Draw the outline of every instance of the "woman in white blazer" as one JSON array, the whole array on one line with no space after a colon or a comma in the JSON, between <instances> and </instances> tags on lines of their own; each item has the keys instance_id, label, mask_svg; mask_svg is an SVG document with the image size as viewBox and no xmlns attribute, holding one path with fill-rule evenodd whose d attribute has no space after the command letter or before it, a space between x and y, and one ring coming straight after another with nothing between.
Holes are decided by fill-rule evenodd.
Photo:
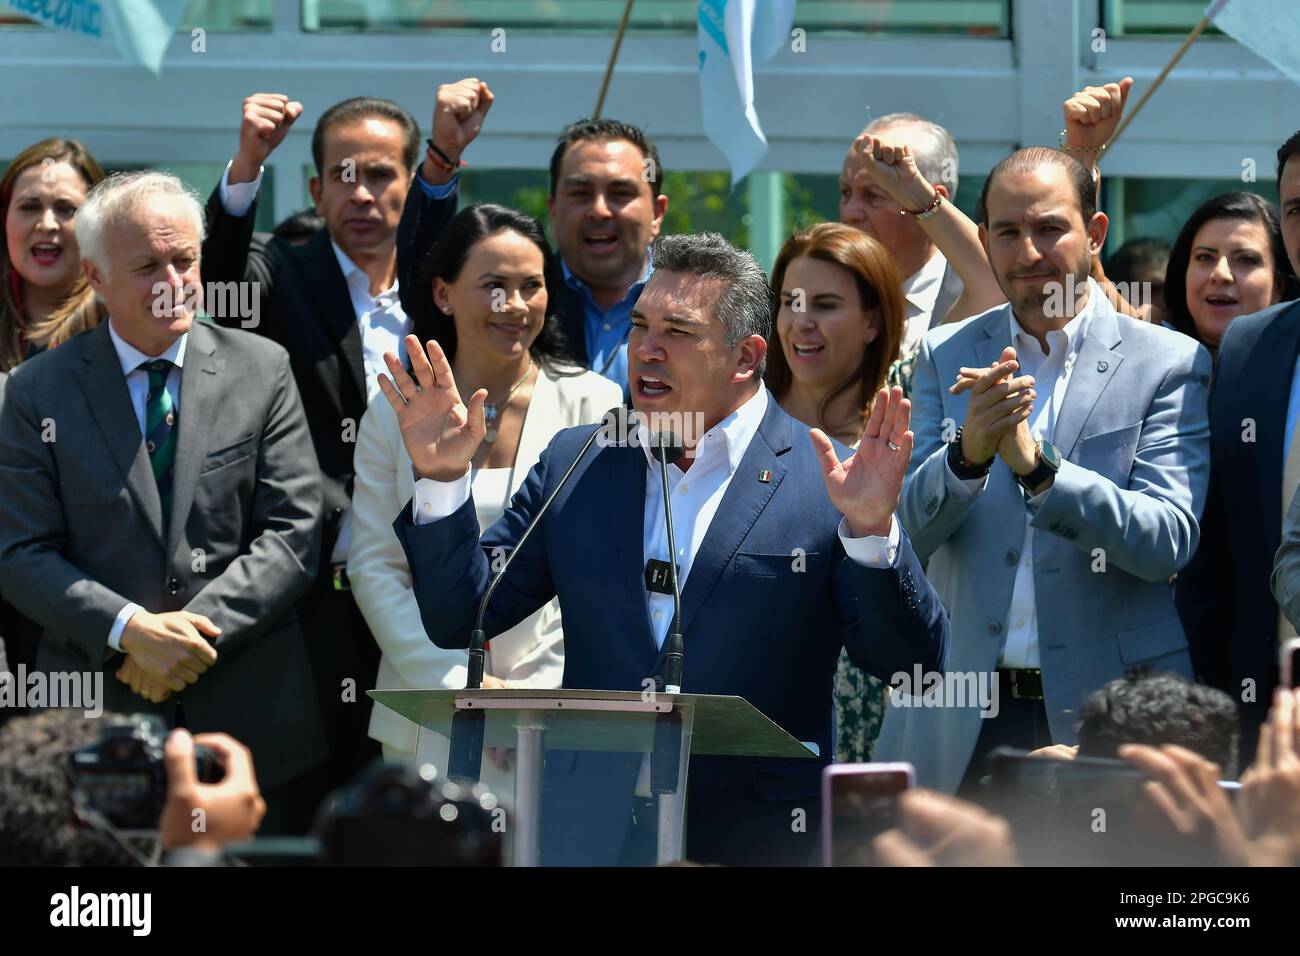
<instances>
[{"instance_id":1,"label":"woman in white blazer","mask_svg":"<svg viewBox=\"0 0 1300 956\"><path fill-rule=\"evenodd\" d=\"M447 354L462 396L486 388L485 416L489 433L473 462L472 489L480 527L485 529L501 517L509 501L556 432L564 428L599 421L605 410L622 402L622 389L603 377L566 364L553 316L548 315L547 277L556 274L541 227L533 218L503 207L480 203L461 211L448 223L420 272L418 293L410 297L432 314L434 336ZM404 553L392 529L392 522L414 493L412 464L404 449L395 413L382 396L372 402L359 427L355 457L352 540L348 569L352 590L382 653L377 679L378 689L462 688L467 676L467 652L437 648L425 634ZM559 687L563 670L562 630L558 603L554 600L510 630L490 638L484 686ZM376 703L368 730L389 759L417 759L445 770L447 739L426 732L417 754L417 725Z\"/></svg>"}]
</instances>

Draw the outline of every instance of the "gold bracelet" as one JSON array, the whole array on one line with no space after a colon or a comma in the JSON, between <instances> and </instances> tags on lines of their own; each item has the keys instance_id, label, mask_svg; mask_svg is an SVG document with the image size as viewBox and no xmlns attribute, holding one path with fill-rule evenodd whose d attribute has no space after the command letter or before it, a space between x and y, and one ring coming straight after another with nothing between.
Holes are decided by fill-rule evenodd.
<instances>
[{"instance_id":1,"label":"gold bracelet","mask_svg":"<svg viewBox=\"0 0 1300 956\"><path fill-rule=\"evenodd\" d=\"M1070 146L1065 143L1065 139L1067 132L1064 128L1058 136L1058 148L1062 151L1069 153L1089 152L1099 154L1103 154L1109 145L1104 143L1100 146L1094 147L1078 147Z\"/></svg>"}]
</instances>

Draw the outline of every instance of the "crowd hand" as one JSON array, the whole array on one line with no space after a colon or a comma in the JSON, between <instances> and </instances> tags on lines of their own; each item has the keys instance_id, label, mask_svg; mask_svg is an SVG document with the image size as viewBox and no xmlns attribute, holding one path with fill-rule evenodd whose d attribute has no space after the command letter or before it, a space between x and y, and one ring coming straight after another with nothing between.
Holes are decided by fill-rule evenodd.
<instances>
[{"instance_id":1,"label":"crowd hand","mask_svg":"<svg viewBox=\"0 0 1300 956\"><path fill-rule=\"evenodd\" d=\"M450 84L440 85L437 90L432 121L432 140L451 162L458 163L463 152L478 135L494 97L486 83L472 77ZM455 173L455 169L449 170L426 160L424 171L427 179L442 182L448 181Z\"/></svg>"},{"instance_id":2,"label":"crowd hand","mask_svg":"<svg viewBox=\"0 0 1300 956\"><path fill-rule=\"evenodd\" d=\"M192 736L185 729L175 729L170 735L164 748L164 762L168 781L166 801L159 823L159 839L164 851L180 847L218 851L226 844L251 840L267 810L257 784L251 755L247 747L228 735L216 733ZM224 777L216 784L204 784L197 779L194 752L195 743L204 745L217 753L224 767Z\"/></svg>"},{"instance_id":3,"label":"crowd hand","mask_svg":"<svg viewBox=\"0 0 1300 956\"><path fill-rule=\"evenodd\" d=\"M1109 83L1102 86L1089 86L1077 92L1064 102L1063 107L1065 134L1065 145L1073 149L1091 150L1078 156L1087 166L1095 162L1099 149L1111 140L1121 119L1133 81L1132 77L1126 77L1117 83Z\"/></svg>"},{"instance_id":4,"label":"crowd hand","mask_svg":"<svg viewBox=\"0 0 1300 956\"><path fill-rule=\"evenodd\" d=\"M1238 795L1238 810L1246 833L1256 850L1256 863L1275 865L1300 865L1300 690L1278 689L1267 722L1261 726L1255 761L1241 778L1242 788Z\"/></svg>"},{"instance_id":5,"label":"crowd hand","mask_svg":"<svg viewBox=\"0 0 1300 956\"><path fill-rule=\"evenodd\" d=\"M135 668L173 692L183 691L186 685L194 683L217 659L217 651L208 640L218 638L221 631L208 617L183 610L154 614L141 609L132 616L122 632L120 646L134 661Z\"/></svg>"},{"instance_id":6,"label":"crowd hand","mask_svg":"<svg viewBox=\"0 0 1300 956\"><path fill-rule=\"evenodd\" d=\"M486 433L484 405L488 392L482 387L470 397L468 407L461 399L446 355L436 341L430 339L425 352L415 335L406 335L405 342L415 379L403 368L395 353L387 352L384 357L391 376L378 375L378 384L397 416L404 444L418 477L453 482L465 474Z\"/></svg>"},{"instance_id":7,"label":"crowd hand","mask_svg":"<svg viewBox=\"0 0 1300 956\"><path fill-rule=\"evenodd\" d=\"M1036 395L1033 376L1013 376L1019 367L1014 348L1006 347L997 361L987 368L960 368L955 383L948 389L953 396L970 391L965 420L962 426L962 454L970 461L979 463L990 462L1004 445L1004 440L1029 419Z\"/></svg>"},{"instance_id":8,"label":"crowd hand","mask_svg":"<svg viewBox=\"0 0 1300 956\"><path fill-rule=\"evenodd\" d=\"M886 536L890 533L892 518L897 507L913 446L913 434L910 430L910 402L896 385L892 391L882 388L877 393L857 450L841 464L831 441L820 429L812 428L810 435L821 464L830 500L846 519L850 533L855 537Z\"/></svg>"},{"instance_id":9,"label":"crowd hand","mask_svg":"<svg viewBox=\"0 0 1300 956\"><path fill-rule=\"evenodd\" d=\"M898 804L899 821L897 826L876 837L871 845L879 865L900 867L965 866L1018 866L1019 862L1010 827L1006 820L958 798L920 789L901 793Z\"/></svg>"},{"instance_id":10,"label":"crowd hand","mask_svg":"<svg viewBox=\"0 0 1300 956\"><path fill-rule=\"evenodd\" d=\"M1079 746L1073 745L1053 744L1030 752L1029 756L1065 760L1074 760L1078 755Z\"/></svg>"},{"instance_id":11,"label":"crowd hand","mask_svg":"<svg viewBox=\"0 0 1300 956\"><path fill-rule=\"evenodd\" d=\"M262 166L271 153L282 143L293 124L304 111L301 102L291 101L285 94L257 93L244 99L238 151L232 163L229 178L230 183L250 182L256 179Z\"/></svg>"},{"instance_id":12,"label":"crowd hand","mask_svg":"<svg viewBox=\"0 0 1300 956\"><path fill-rule=\"evenodd\" d=\"M1219 786L1220 770L1213 762L1181 746L1169 744L1158 747L1127 743L1119 748L1119 756L1150 778L1143 786L1143 799L1137 810L1152 829L1157 839L1188 844L1196 859L1183 862L1207 862L1219 865L1248 865L1251 857L1247 839L1224 790ZM1198 858L1208 852L1211 859L1204 861Z\"/></svg>"},{"instance_id":13,"label":"crowd hand","mask_svg":"<svg viewBox=\"0 0 1300 956\"><path fill-rule=\"evenodd\" d=\"M875 185L886 192L904 209L916 212L926 209L933 203L936 190L919 171L910 147L906 145L891 145L869 134L863 134L854 141L854 150Z\"/></svg>"},{"instance_id":14,"label":"crowd hand","mask_svg":"<svg viewBox=\"0 0 1300 956\"><path fill-rule=\"evenodd\" d=\"M134 657L128 655L116 673L117 679L130 687L133 692L154 704L162 703L171 696L171 691L161 683L146 673L136 665Z\"/></svg>"}]
</instances>

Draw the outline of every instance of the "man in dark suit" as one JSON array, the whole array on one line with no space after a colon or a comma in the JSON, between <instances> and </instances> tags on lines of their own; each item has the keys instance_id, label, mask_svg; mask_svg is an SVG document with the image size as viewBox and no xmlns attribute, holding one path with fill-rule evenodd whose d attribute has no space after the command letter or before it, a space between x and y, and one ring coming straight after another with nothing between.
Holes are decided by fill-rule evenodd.
<instances>
[{"instance_id":1,"label":"man in dark suit","mask_svg":"<svg viewBox=\"0 0 1300 956\"><path fill-rule=\"evenodd\" d=\"M631 313L632 398L638 412L678 415L688 456L668 468L682 586L681 633L686 647L683 692L740 695L820 755L815 760L692 757L688 780L687 855L700 863L810 863L817 842L820 774L833 755L831 689L841 646L864 669L879 676L943 669L948 643L947 617L893 515L912 445L908 406L899 389L879 393L856 454L786 416L761 382L772 327L770 289L758 263L715 234L660 238L653 249L657 268ZM498 634L558 594L565 622L565 688L640 690L646 677L663 674L673 598L646 586L646 563L668 557L660 474L642 446L604 446L584 459L527 542L487 609L486 634ZM523 529L578 454L592 428L567 429L555 437L502 518L480 538L469 488L468 465L484 434L483 389L461 401L440 346L428 342L428 359L413 336L406 341L419 391L393 354L385 357L396 384L381 378L381 386L397 414L418 478L414 500L396 519L427 633L441 647L465 647L496 549L513 550ZM600 766L600 788L570 788L564 805L551 808L542 838L543 862L629 863L651 805L637 761L611 762L606 754L577 754L571 766L548 764L544 786Z\"/></svg>"},{"instance_id":2,"label":"man in dark suit","mask_svg":"<svg viewBox=\"0 0 1300 956\"><path fill-rule=\"evenodd\" d=\"M573 360L628 389L627 344L631 327L630 312L653 269L649 247L659 233L669 198L661 193L663 171L655 144L636 126L609 119L577 121L564 129L551 158L548 209L552 236L558 248L559 274L554 277L555 311ZM409 313L430 311L430 291L414 281L426 251L457 204L457 180L452 167L436 168L427 158L411 194L420 202L407 202L399 235L399 274L403 279L403 305ZM444 196L430 198L431 183L447 190Z\"/></svg>"},{"instance_id":3,"label":"man in dark suit","mask_svg":"<svg viewBox=\"0 0 1300 956\"><path fill-rule=\"evenodd\" d=\"M245 742L254 753L269 807L268 830L304 831L315 808L303 795L304 782L325 757L306 644L292 604L310 585L318 555L321 494L304 414L284 350L251 335L193 322L198 301L202 208L175 178L158 172L116 175L96 186L78 212L77 233L86 276L111 317L94 329L25 363L10 376L0 422L0 587L21 612L43 626L37 664L43 672L109 672L100 706L115 711L153 710L193 730L226 732Z\"/></svg>"},{"instance_id":4,"label":"man in dark suit","mask_svg":"<svg viewBox=\"0 0 1300 956\"><path fill-rule=\"evenodd\" d=\"M1176 599L1198 676L1240 702L1242 718L1241 765L1250 762L1278 680L1279 641L1296 633L1280 611L1269 584L1281 538L1283 521L1300 484L1300 442L1294 441L1300 424L1300 303L1285 302L1232 321L1221 342L1209 398L1211 433L1211 477L1198 551L1176 581ZM1278 150L1278 173L1283 239L1292 268L1300 273L1300 135L1297 131Z\"/></svg>"},{"instance_id":5,"label":"man in dark suit","mask_svg":"<svg viewBox=\"0 0 1300 956\"><path fill-rule=\"evenodd\" d=\"M320 571L298 611L312 639L312 664L330 749L329 786L346 784L379 750L367 733L371 704L364 692L374 687L379 651L350 592L346 574L356 432L382 366L382 354L414 327L419 332L429 317L404 312L398 296L396 236L404 202L424 207L433 199L410 186L420 147L418 126L407 110L389 101L362 97L338 103L322 113L312 136L312 150L317 172L310 182L312 197L326 227L304 245L252 234L264 160L283 140L304 107L281 94L256 94L245 100L239 148L207 204L209 231L204 247L204 276L208 281L246 283L254 290L255 314L216 313L218 323L249 328L287 348L320 464L325 506ZM441 153L457 157L475 136L492 99L486 85L473 78L438 88L432 139Z\"/></svg>"}]
</instances>

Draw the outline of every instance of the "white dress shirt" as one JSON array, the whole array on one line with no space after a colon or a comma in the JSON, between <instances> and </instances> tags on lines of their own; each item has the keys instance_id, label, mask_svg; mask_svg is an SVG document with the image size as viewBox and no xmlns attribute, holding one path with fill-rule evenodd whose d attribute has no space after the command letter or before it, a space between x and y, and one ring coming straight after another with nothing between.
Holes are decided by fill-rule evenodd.
<instances>
[{"instance_id":1,"label":"white dress shirt","mask_svg":"<svg viewBox=\"0 0 1300 956\"><path fill-rule=\"evenodd\" d=\"M915 273L905 279L902 288L905 304L905 324L903 338L900 344L900 357L906 356L914 349L931 325L935 305L947 267L947 260L937 249L929 260ZM942 323L943 316L937 318Z\"/></svg>"},{"instance_id":2,"label":"white dress shirt","mask_svg":"<svg viewBox=\"0 0 1300 956\"><path fill-rule=\"evenodd\" d=\"M402 354L400 343L412 326L401 306L396 278L391 286L376 295L370 294L370 280L366 273L350 259L331 237L331 245L348 288L351 302L361 336L367 403L378 391L378 375L387 371L383 356L387 352ZM253 182L229 184L229 162L219 184L219 194L224 210L233 217L246 215L256 196L262 177L262 168ZM351 534L351 515L349 510L343 514L330 563L346 563Z\"/></svg>"},{"instance_id":3,"label":"white dress shirt","mask_svg":"<svg viewBox=\"0 0 1300 956\"><path fill-rule=\"evenodd\" d=\"M669 485L673 500L674 535L678 548L679 586L684 589L694 560L730 483L765 414L770 397L767 388L761 384L756 394L701 438L688 471L683 471L677 463L669 467ZM413 521L420 526L450 515L470 499L470 472L452 483L419 478L415 483ZM643 532L643 552L646 559L664 559L668 550L660 472L643 434L639 439L646 454L647 470ZM846 523L841 519L838 534L848 556L863 566L880 568L896 566L899 537L898 523L892 520L888 536L849 537ZM646 590L646 610L657 645L661 648L672 620L673 597Z\"/></svg>"},{"instance_id":4,"label":"white dress shirt","mask_svg":"<svg viewBox=\"0 0 1300 956\"><path fill-rule=\"evenodd\" d=\"M1045 353L1037 339L1021 327L1012 311L1010 317L1011 343L1020 366L1017 375L1033 375L1037 399L1027 425L1036 439L1050 441L1078 354L1086 337L1100 290L1090 278L1088 303L1063 328L1046 334L1050 352ZM1049 489L1026 500L1023 541L1007 617L1007 630L998 665L1005 668L1040 668L1040 661L1033 566L1033 529L1029 522ZM945 467L945 480L949 493L958 500L964 500L983 491L988 478L961 480Z\"/></svg>"},{"instance_id":5,"label":"white dress shirt","mask_svg":"<svg viewBox=\"0 0 1300 956\"><path fill-rule=\"evenodd\" d=\"M146 355L129 344L119 336L110 317L109 322L109 334L124 375L136 420L143 440L145 436L146 406L149 383L147 371L139 368L141 364L157 358L166 359L173 364L164 385L171 398L173 407L179 415L181 375L188 333L182 335L164 352L156 356ZM140 606L129 602L119 612L109 633L108 644L115 651L121 652L120 639L123 630Z\"/></svg>"}]
</instances>

